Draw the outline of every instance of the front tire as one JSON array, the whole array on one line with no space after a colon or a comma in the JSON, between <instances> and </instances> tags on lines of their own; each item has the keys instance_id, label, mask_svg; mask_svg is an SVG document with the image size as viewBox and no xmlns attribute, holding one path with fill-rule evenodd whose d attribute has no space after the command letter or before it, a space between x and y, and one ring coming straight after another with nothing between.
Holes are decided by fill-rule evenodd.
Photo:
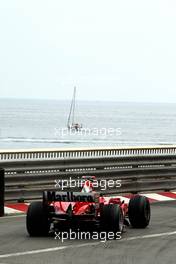
<instances>
[{"instance_id":1,"label":"front tire","mask_svg":"<svg viewBox=\"0 0 176 264\"><path fill-rule=\"evenodd\" d=\"M30 236L47 236L49 232L50 228L50 223L48 219L48 214L47 209L44 205L43 202L32 202L29 206L27 213L26 222L26 227L28 232Z\"/></svg>"},{"instance_id":2,"label":"front tire","mask_svg":"<svg viewBox=\"0 0 176 264\"><path fill-rule=\"evenodd\" d=\"M128 210L128 214L130 223L131 223L132 227L137 228L144 228L148 226L150 221L150 214L151 216L150 209L150 204L148 198L144 196L136 195L130 199Z\"/></svg>"}]
</instances>

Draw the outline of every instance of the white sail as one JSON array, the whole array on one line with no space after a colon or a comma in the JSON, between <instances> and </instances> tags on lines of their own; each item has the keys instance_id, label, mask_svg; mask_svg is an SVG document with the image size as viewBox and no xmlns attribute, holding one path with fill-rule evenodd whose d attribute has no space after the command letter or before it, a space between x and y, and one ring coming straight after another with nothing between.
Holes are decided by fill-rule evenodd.
<instances>
[{"instance_id":1,"label":"white sail","mask_svg":"<svg viewBox=\"0 0 176 264\"><path fill-rule=\"evenodd\" d=\"M69 114L67 122L67 128L69 129L73 129L77 131L81 129L82 127L82 125L78 124L80 123L75 122L75 112L76 96L76 87L74 87L73 95L71 103L70 108Z\"/></svg>"}]
</instances>

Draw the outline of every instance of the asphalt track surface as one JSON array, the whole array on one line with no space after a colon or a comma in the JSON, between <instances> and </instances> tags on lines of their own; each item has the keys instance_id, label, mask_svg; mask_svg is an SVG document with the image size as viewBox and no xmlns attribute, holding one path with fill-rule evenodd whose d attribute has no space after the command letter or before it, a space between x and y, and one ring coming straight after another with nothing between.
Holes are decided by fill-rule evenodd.
<instances>
[{"instance_id":1,"label":"asphalt track surface","mask_svg":"<svg viewBox=\"0 0 176 264\"><path fill-rule=\"evenodd\" d=\"M21 264L43 264L47 263L58 264L74 263L81 264L86 263L129 264L146 264L150 263L159 264L176 264L176 201L170 201L168 202L156 203L151 205L152 213L150 226L145 229L136 229L128 228L120 240L110 240L104 243L96 240L67 240L62 243L59 239L54 239L55 236L40 238L33 238L28 236L25 226L25 216L12 216L0 218L0 264L14 264L12 263Z\"/></svg>"}]
</instances>

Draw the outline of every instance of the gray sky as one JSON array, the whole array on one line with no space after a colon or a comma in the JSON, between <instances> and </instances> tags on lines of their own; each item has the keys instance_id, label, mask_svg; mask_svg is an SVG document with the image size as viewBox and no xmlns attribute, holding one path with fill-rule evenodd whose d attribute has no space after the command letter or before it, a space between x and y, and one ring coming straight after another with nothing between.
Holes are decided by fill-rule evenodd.
<instances>
[{"instance_id":1,"label":"gray sky","mask_svg":"<svg viewBox=\"0 0 176 264\"><path fill-rule=\"evenodd\" d=\"M70 99L75 85L77 86L77 99L98 100L133 101L166 102L176 102L176 0L149 0L145 1L139 0L63 0L0 0L0 97L13 97Z\"/></svg>"}]
</instances>

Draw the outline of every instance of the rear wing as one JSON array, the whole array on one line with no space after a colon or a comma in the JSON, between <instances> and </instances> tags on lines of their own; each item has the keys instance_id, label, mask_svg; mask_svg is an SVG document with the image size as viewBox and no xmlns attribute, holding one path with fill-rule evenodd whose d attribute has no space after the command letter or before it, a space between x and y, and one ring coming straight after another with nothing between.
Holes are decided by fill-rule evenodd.
<instances>
[{"instance_id":1,"label":"rear wing","mask_svg":"<svg viewBox=\"0 0 176 264\"><path fill-rule=\"evenodd\" d=\"M73 192L68 192L50 191L44 191L43 194L43 201L47 203L56 202L90 202L95 203L99 202L100 193L91 193Z\"/></svg>"}]
</instances>

